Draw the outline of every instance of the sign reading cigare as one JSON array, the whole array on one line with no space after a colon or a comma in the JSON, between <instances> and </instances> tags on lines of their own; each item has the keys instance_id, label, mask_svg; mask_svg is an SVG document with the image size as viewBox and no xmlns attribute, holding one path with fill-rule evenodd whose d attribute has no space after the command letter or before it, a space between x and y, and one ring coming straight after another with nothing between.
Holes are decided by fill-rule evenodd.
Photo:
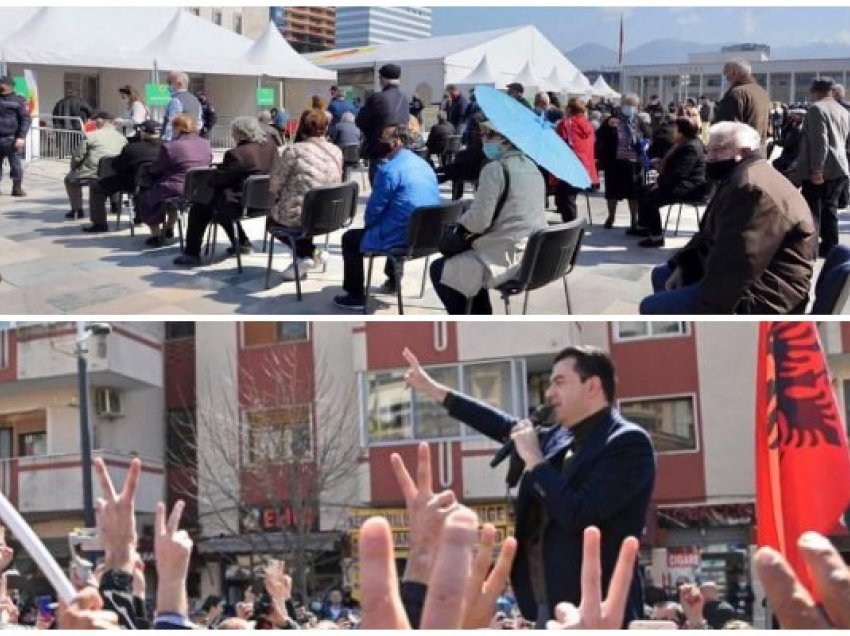
<instances>
[{"instance_id":1,"label":"sign reading cigare","mask_svg":"<svg viewBox=\"0 0 850 636\"><path fill-rule=\"evenodd\" d=\"M256 102L258 107L273 107L275 103L275 93L273 88L256 88Z\"/></svg>"},{"instance_id":2,"label":"sign reading cigare","mask_svg":"<svg viewBox=\"0 0 850 636\"><path fill-rule=\"evenodd\" d=\"M171 95L167 84L159 84L147 83L145 86L145 102L150 107L163 107L168 105L171 99Z\"/></svg>"}]
</instances>

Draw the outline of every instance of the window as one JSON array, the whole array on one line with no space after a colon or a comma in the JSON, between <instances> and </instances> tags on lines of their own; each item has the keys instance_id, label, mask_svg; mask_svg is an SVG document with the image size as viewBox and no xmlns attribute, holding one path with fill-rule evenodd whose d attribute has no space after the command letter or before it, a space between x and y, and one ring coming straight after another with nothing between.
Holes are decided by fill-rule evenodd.
<instances>
[{"instance_id":1,"label":"window","mask_svg":"<svg viewBox=\"0 0 850 636\"><path fill-rule=\"evenodd\" d=\"M313 460L312 428L309 405L300 405L251 412L246 413L247 424L246 463L256 465L279 463L295 461L300 462Z\"/></svg>"},{"instance_id":2,"label":"window","mask_svg":"<svg viewBox=\"0 0 850 636\"><path fill-rule=\"evenodd\" d=\"M36 432L34 433L27 433L18 435L18 456L39 456L47 454L47 436L46 432Z\"/></svg>"},{"instance_id":3,"label":"window","mask_svg":"<svg viewBox=\"0 0 850 636\"><path fill-rule=\"evenodd\" d=\"M635 322L619 322L615 323L616 328L615 337L615 341L621 341L652 338L683 336L688 334L688 323L675 321L664 321L642 322L633 321Z\"/></svg>"},{"instance_id":4,"label":"window","mask_svg":"<svg viewBox=\"0 0 850 636\"><path fill-rule=\"evenodd\" d=\"M73 73L64 73L63 82L65 92L69 91L73 91L74 95L78 97L95 109L99 109L99 76L95 74Z\"/></svg>"},{"instance_id":5,"label":"window","mask_svg":"<svg viewBox=\"0 0 850 636\"><path fill-rule=\"evenodd\" d=\"M642 400L621 400L619 406L624 417L642 426L651 434L656 450L660 453L669 452L692 451L697 450L694 405L693 397L673 397Z\"/></svg>"},{"instance_id":6,"label":"window","mask_svg":"<svg viewBox=\"0 0 850 636\"><path fill-rule=\"evenodd\" d=\"M238 34L242 34L243 26L243 19L241 13L235 13L233 16L233 28L234 32Z\"/></svg>"},{"instance_id":7,"label":"window","mask_svg":"<svg viewBox=\"0 0 850 636\"><path fill-rule=\"evenodd\" d=\"M178 339L191 338L195 336L195 323L191 321L181 321L177 322L166 322L165 331L165 340L174 340Z\"/></svg>"},{"instance_id":8,"label":"window","mask_svg":"<svg viewBox=\"0 0 850 636\"><path fill-rule=\"evenodd\" d=\"M243 323L243 342L245 347L268 346L276 343L305 341L309 340L309 323L293 321L273 322L252 322Z\"/></svg>"},{"instance_id":9,"label":"window","mask_svg":"<svg viewBox=\"0 0 850 636\"><path fill-rule=\"evenodd\" d=\"M222 11L218 9L212 9L212 20L215 25L222 26Z\"/></svg>"},{"instance_id":10,"label":"window","mask_svg":"<svg viewBox=\"0 0 850 636\"><path fill-rule=\"evenodd\" d=\"M474 430L449 417L442 406L427 397L408 390L404 380L404 370L375 372L365 377L363 388L365 393L363 421L367 443L374 444L412 440L421 440L471 437L479 435ZM516 390L524 382L522 361L505 361L463 364L428 368L428 372L439 382L510 413L518 413L524 392L520 393Z\"/></svg>"}]
</instances>

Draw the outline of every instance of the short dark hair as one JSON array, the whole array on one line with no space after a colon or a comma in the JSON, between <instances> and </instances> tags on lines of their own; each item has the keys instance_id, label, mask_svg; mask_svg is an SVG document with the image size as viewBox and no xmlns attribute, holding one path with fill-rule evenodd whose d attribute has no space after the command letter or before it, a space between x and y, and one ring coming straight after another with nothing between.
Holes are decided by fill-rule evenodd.
<instances>
[{"instance_id":1,"label":"short dark hair","mask_svg":"<svg viewBox=\"0 0 850 636\"><path fill-rule=\"evenodd\" d=\"M688 117L680 116L675 119L675 124L677 129L680 134L687 138L692 139L697 138L699 131L694 121Z\"/></svg>"},{"instance_id":2,"label":"short dark hair","mask_svg":"<svg viewBox=\"0 0 850 636\"><path fill-rule=\"evenodd\" d=\"M608 353L598 348L585 345L578 345L565 348L557 354L553 362L553 366L564 360L570 359L574 360L574 369L583 382L592 377L599 377L604 395L609 404L613 404L616 398L616 372L612 361Z\"/></svg>"}]
</instances>

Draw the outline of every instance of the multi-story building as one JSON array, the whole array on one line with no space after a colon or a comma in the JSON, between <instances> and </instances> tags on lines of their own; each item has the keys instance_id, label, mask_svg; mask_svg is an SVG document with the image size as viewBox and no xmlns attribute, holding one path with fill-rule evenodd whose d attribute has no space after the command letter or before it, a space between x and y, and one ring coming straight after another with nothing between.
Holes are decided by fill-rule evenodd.
<instances>
[{"instance_id":1,"label":"multi-story building","mask_svg":"<svg viewBox=\"0 0 850 636\"><path fill-rule=\"evenodd\" d=\"M270 14L267 7L227 7L195 6L184 8L191 13L208 20L218 25L255 40L262 34L269 20Z\"/></svg>"},{"instance_id":2,"label":"multi-story building","mask_svg":"<svg viewBox=\"0 0 850 636\"><path fill-rule=\"evenodd\" d=\"M66 563L70 554L68 533L84 526L82 486L81 434L75 323L68 322L47 323L0 323L0 490L22 514L60 563ZM114 483L121 485L132 457L139 456L144 464L136 500L139 525L141 555L153 566L152 543L153 511L165 492L163 402L162 323L120 322L113 324L111 334L91 337L86 343L91 392L89 398L93 455L103 457ZM17 550L15 565L24 577L24 594L50 593L50 588L24 550ZM94 497L100 496L96 477L93 486Z\"/></svg>"},{"instance_id":3,"label":"multi-story building","mask_svg":"<svg viewBox=\"0 0 850 636\"><path fill-rule=\"evenodd\" d=\"M431 9L422 7L349 6L336 8L336 48L346 48L380 44L397 41L413 40L431 37L432 29Z\"/></svg>"},{"instance_id":4,"label":"multi-story building","mask_svg":"<svg viewBox=\"0 0 850 636\"><path fill-rule=\"evenodd\" d=\"M335 16L337 9L333 7L312 6L310 7L270 7L270 13L271 19L279 28L284 37L297 52L303 53L327 50L335 47Z\"/></svg>"}]
</instances>

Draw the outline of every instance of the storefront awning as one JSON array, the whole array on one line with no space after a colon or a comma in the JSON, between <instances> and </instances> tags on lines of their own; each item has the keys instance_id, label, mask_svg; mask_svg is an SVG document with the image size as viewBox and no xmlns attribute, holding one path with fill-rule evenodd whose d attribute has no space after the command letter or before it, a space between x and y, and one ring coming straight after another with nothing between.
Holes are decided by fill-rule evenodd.
<instances>
[{"instance_id":1,"label":"storefront awning","mask_svg":"<svg viewBox=\"0 0 850 636\"><path fill-rule=\"evenodd\" d=\"M244 554L270 552L268 553L284 553L294 551L297 547L298 539L294 533L273 532L273 533L223 536L203 539L198 542L198 553L203 554ZM309 534L306 538L305 547L308 551L320 552L332 551L342 534L338 532L317 532Z\"/></svg>"}]
</instances>

